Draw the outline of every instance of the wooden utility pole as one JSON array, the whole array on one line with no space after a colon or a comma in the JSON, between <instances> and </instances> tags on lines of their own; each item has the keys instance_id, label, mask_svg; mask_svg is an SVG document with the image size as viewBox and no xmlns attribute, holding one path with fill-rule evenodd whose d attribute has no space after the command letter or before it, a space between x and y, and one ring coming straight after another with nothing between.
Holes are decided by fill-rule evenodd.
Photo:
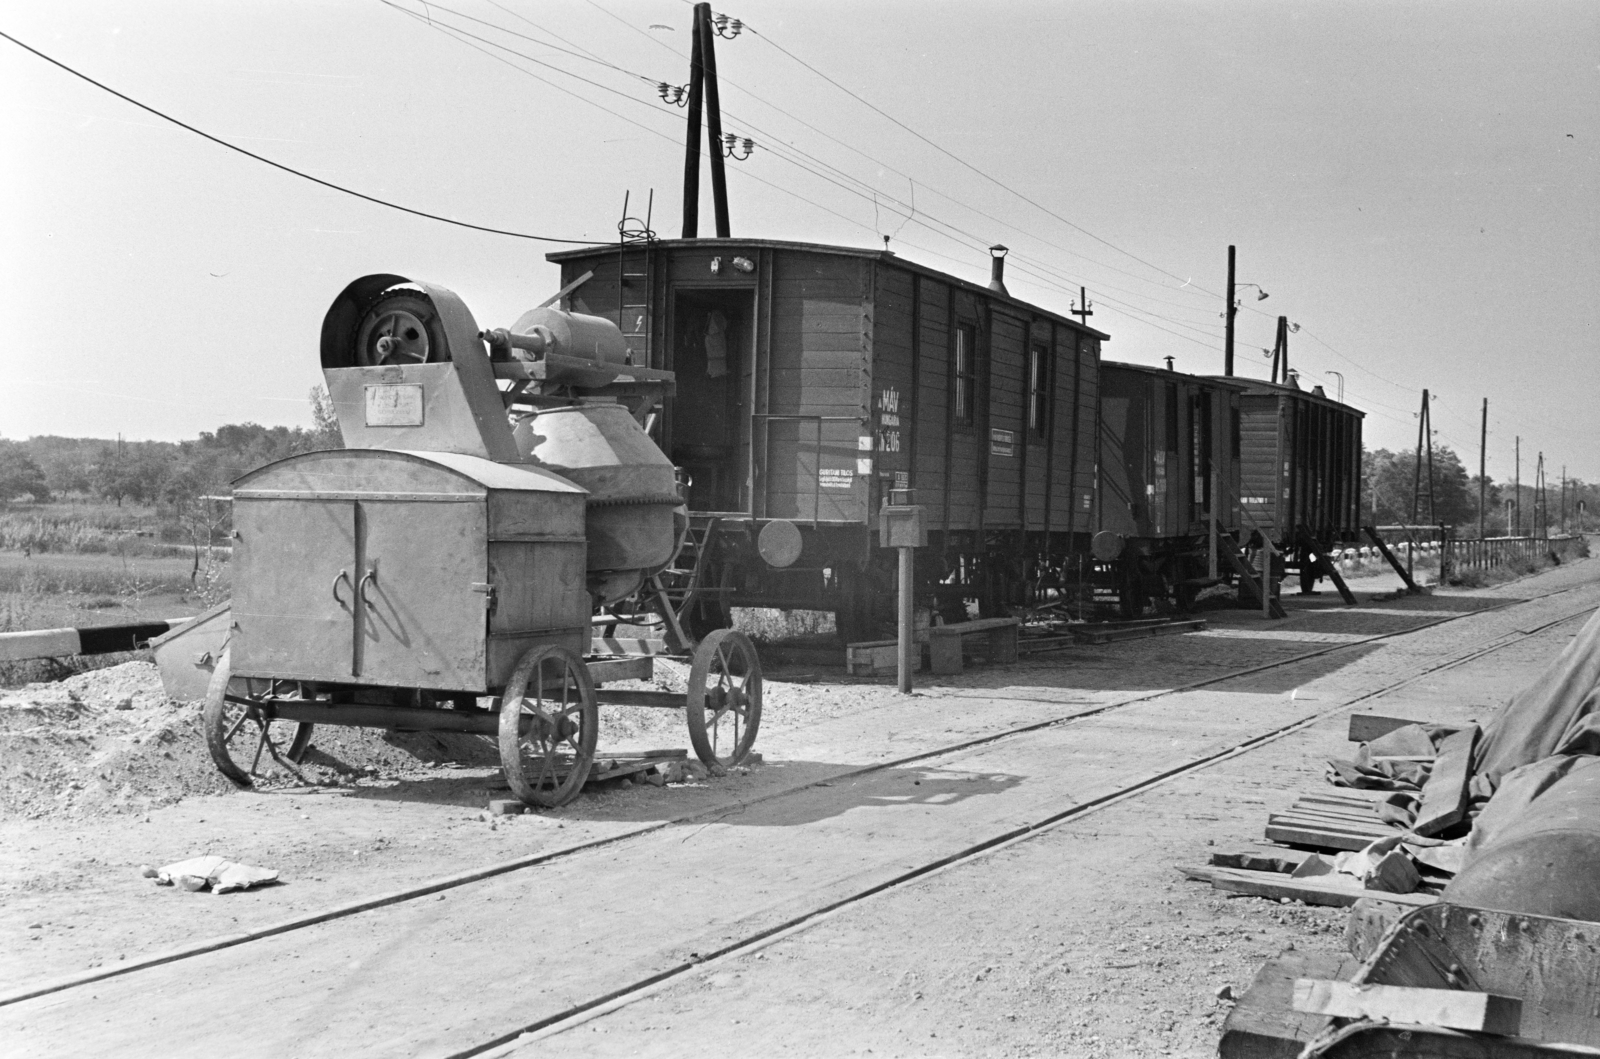
<instances>
[{"instance_id":1,"label":"wooden utility pole","mask_svg":"<svg viewBox=\"0 0 1600 1059\"><path fill-rule=\"evenodd\" d=\"M698 3L695 7L700 33L711 177L716 234L718 238L730 238L730 227L724 165L724 150L714 41L716 35L710 3Z\"/></svg>"},{"instance_id":2,"label":"wooden utility pole","mask_svg":"<svg viewBox=\"0 0 1600 1059\"><path fill-rule=\"evenodd\" d=\"M1480 453L1479 524L1479 539L1485 538L1486 467L1486 447L1488 399L1483 399L1480 439Z\"/></svg>"},{"instance_id":3,"label":"wooden utility pole","mask_svg":"<svg viewBox=\"0 0 1600 1059\"><path fill-rule=\"evenodd\" d=\"M1534 524L1530 529L1530 536L1541 538L1547 535L1548 514L1547 505L1547 495L1543 452L1538 452L1535 480L1535 501Z\"/></svg>"},{"instance_id":4,"label":"wooden utility pole","mask_svg":"<svg viewBox=\"0 0 1600 1059\"><path fill-rule=\"evenodd\" d=\"M1069 310L1070 314L1078 316L1082 322L1086 325L1088 317L1094 315L1087 300L1086 293L1086 288L1080 286L1080 298L1077 305Z\"/></svg>"},{"instance_id":5,"label":"wooden utility pole","mask_svg":"<svg viewBox=\"0 0 1600 1059\"><path fill-rule=\"evenodd\" d=\"M1566 535L1567 531L1566 518L1567 520L1567 478L1564 464L1561 471L1561 504L1560 531L1562 535Z\"/></svg>"},{"instance_id":6,"label":"wooden utility pole","mask_svg":"<svg viewBox=\"0 0 1600 1059\"><path fill-rule=\"evenodd\" d=\"M698 238L699 173L704 75L702 39L702 24L709 10L709 5L696 5L691 40L691 75L688 105L682 236L686 239ZM720 143L712 143L712 151L720 153Z\"/></svg>"},{"instance_id":7,"label":"wooden utility pole","mask_svg":"<svg viewBox=\"0 0 1600 1059\"><path fill-rule=\"evenodd\" d=\"M1280 380L1287 385L1288 379L1288 321L1287 316L1279 316L1278 319L1272 365L1272 382L1276 383Z\"/></svg>"},{"instance_id":8,"label":"wooden utility pole","mask_svg":"<svg viewBox=\"0 0 1600 1059\"><path fill-rule=\"evenodd\" d=\"M1509 535L1513 536L1521 536L1521 505L1520 482L1520 436L1516 436L1515 445L1514 509L1515 523L1515 531Z\"/></svg>"},{"instance_id":9,"label":"wooden utility pole","mask_svg":"<svg viewBox=\"0 0 1600 1059\"><path fill-rule=\"evenodd\" d=\"M1433 515L1433 481L1431 451L1431 425L1429 417L1429 390L1425 388L1422 392L1421 408L1418 415L1419 421L1419 432L1414 467L1413 501L1410 521L1413 526L1418 525L1419 515L1420 488L1425 438L1428 445L1427 459L1429 470L1430 502L1430 523Z\"/></svg>"},{"instance_id":10,"label":"wooden utility pole","mask_svg":"<svg viewBox=\"0 0 1600 1059\"><path fill-rule=\"evenodd\" d=\"M1235 282L1236 247L1232 244L1228 248L1225 325L1224 375L1230 377L1234 375L1234 354Z\"/></svg>"}]
</instances>

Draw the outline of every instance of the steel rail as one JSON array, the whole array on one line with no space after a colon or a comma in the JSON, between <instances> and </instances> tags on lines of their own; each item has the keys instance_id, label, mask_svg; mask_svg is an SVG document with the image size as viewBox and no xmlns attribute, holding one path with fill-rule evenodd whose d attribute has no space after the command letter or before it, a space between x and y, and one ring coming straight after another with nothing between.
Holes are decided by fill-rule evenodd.
<instances>
[{"instance_id":1,"label":"steel rail","mask_svg":"<svg viewBox=\"0 0 1600 1059\"><path fill-rule=\"evenodd\" d=\"M1513 606L1550 599L1589 586L1581 584L1464 613L1455 612L1415 626L1329 646L1173 687L1133 696L1086 709L830 775L754 797L696 811L612 835L459 872L402 889L338 905L252 930L227 934L140 957L0 993L0 1007L264 939L416 899L587 852L613 846L675 827L715 819L756 805L806 792L818 787L963 752L1057 726L1074 723L1118 709L1306 662L1383 640L1405 636L1463 618L1500 611ZM666 976L682 973L682 968L676 968L592 1002L605 1003L631 989L645 988ZM1531 630L1519 630L1501 639L1507 642L1592 611L1588 608ZM1076 806L1072 812L1080 812L1142 786L1137 785ZM1409 682L1414 676L1371 693L1379 694ZM1457 663L1453 660L1424 671L1424 675ZM932 867L901 877L905 881L927 873ZM951 855L943 860L974 855L969 851ZM507 1039L499 1038L482 1048L496 1047ZM1045 824L1041 823L1017 829L1023 833ZM1299 727L1298 723L1280 731L1285 734ZM525 1027L512 1036L538 1029ZM895 882L875 886L873 893ZM1146 786L1160 777L1140 782Z\"/></svg>"},{"instance_id":2,"label":"steel rail","mask_svg":"<svg viewBox=\"0 0 1600 1059\"><path fill-rule=\"evenodd\" d=\"M1152 788L1276 741L1435 673L1455 667L1521 641L1544 630L1592 613L1588 608L1525 630L1516 630L1475 651L1441 663L1307 717L1131 783L1035 821L1025 823L924 864L735 941L716 950L531 1023L521 1029L443 1056L442 1059L472 1059L494 1053L493 1059L512 1056L521 1046L557 1035L650 996L684 974L705 970L707 964L724 962L778 941L856 904L1029 839L1055 827L1136 796Z\"/></svg>"}]
</instances>

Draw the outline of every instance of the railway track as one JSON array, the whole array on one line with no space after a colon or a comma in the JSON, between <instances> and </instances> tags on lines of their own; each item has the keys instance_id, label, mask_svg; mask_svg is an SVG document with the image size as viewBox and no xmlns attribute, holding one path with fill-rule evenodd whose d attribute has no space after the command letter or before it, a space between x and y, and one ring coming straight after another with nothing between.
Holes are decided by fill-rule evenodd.
<instances>
[{"instance_id":1,"label":"railway track","mask_svg":"<svg viewBox=\"0 0 1600 1059\"><path fill-rule=\"evenodd\" d=\"M1101 791L1066 808L1034 814L1026 822L987 833L883 876L769 916L757 929L740 929L716 945L706 946L624 984L564 1003L556 1010L485 1037L466 1047L428 1053L463 1057L480 1055L535 1036L547 1036L641 997L712 961L735 957L839 911L1138 794L1150 788L1280 738L1446 668L1456 667L1590 612L1587 605L1529 627L1521 627L1323 710L1243 735L1209 751ZM844 772L731 805L720 806L602 839L437 879L420 886L345 905L264 928L144 957L118 966L18 990L0 998L0 1008L71 991L110 979L159 975L162 967L194 961L222 950L273 939L291 940L322 925L353 919L368 911L419 904L423 899L532 868L553 866L582 854L622 848L686 824L713 823L728 816L818 795L818 787L869 782L887 772L997 749L1030 734L1064 728L1093 717L1274 670L1288 669L1387 639L1408 636L1464 617L1491 614L1511 607L1549 600L1586 586L1577 586L1463 615L1451 614L1405 629L1320 648L1266 664L1244 667L1178 688L1129 697L1049 719Z\"/></svg>"}]
</instances>

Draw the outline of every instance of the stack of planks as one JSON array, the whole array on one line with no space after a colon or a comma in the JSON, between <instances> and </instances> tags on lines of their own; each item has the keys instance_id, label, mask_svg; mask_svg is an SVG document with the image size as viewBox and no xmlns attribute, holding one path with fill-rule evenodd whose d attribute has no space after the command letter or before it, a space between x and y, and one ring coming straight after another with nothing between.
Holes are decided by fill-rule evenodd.
<instances>
[{"instance_id":1,"label":"stack of planks","mask_svg":"<svg viewBox=\"0 0 1600 1059\"><path fill-rule=\"evenodd\" d=\"M1346 788L1330 788L1302 795L1286 812L1270 814L1264 836L1272 842L1321 850L1354 851L1364 848L1374 841L1404 833L1404 829L1379 818L1377 807L1391 792L1358 790Z\"/></svg>"}]
</instances>

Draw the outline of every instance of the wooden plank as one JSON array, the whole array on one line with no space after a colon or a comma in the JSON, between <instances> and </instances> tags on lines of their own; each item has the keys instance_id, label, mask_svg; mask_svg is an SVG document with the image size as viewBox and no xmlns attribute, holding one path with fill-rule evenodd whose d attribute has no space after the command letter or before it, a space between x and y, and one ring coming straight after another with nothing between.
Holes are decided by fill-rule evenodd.
<instances>
[{"instance_id":1,"label":"wooden plank","mask_svg":"<svg viewBox=\"0 0 1600 1059\"><path fill-rule=\"evenodd\" d=\"M1409 592L1418 595L1421 591L1405 568L1393 554L1378 532L1375 526L1367 526L1363 528L1373 543L1406 585Z\"/></svg>"},{"instance_id":2,"label":"wooden plank","mask_svg":"<svg viewBox=\"0 0 1600 1059\"><path fill-rule=\"evenodd\" d=\"M620 705L662 708L681 709L685 707L686 694L664 691L629 690L596 688L596 700L603 705Z\"/></svg>"},{"instance_id":3,"label":"wooden plank","mask_svg":"<svg viewBox=\"0 0 1600 1059\"><path fill-rule=\"evenodd\" d=\"M1304 819L1325 819L1325 821L1338 821L1369 827L1391 827L1393 826L1369 809L1353 805L1326 805L1326 803L1314 803L1305 806L1297 800L1293 806L1271 816L1292 816Z\"/></svg>"},{"instance_id":4,"label":"wooden plank","mask_svg":"<svg viewBox=\"0 0 1600 1059\"><path fill-rule=\"evenodd\" d=\"M1418 835L1435 835L1458 823L1465 814L1468 798L1468 785L1471 775L1473 753L1480 731L1477 725L1469 726L1445 738L1439 749L1439 755L1423 788L1421 804L1412 828Z\"/></svg>"},{"instance_id":5,"label":"wooden plank","mask_svg":"<svg viewBox=\"0 0 1600 1059\"><path fill-rule=\"evenodd\" d=\"M1213 853L1210 857L1210 865L1216 867L1288 874L1300 866L1305 856L1288 850L1266 853L1250 851L1238 853Z\"/></svg>"},{"instance_id":6,"label":"wooden plank","mask_svg":"<svg viewBox=\"0 0 1600 1059\"><path fill-rule=\"evenodd\" d=\"M1314 849L1348 851L1360 850L1370 844L1371 839L1366 836L1300 825L1275 825L1269 823L1263 833L1267 840L1295 846L1304 846Z\"/></svg>"},{"instance_id":7,"label":"wooden plank","mask_svg":"<svg viewBox=\"0 0 1600 1059\"><path fill-rule=\"evenodd\" d=\"M1275 815L1270 817L1267 826L1271 828L1303 829L1351 836L1364 843L1405 833L1403 829L1375 822L1367 823L1346 818L1304 815Z\"/></svg>"},{"instance_id":8,"label":"wooden plank","mask_svg":"<svg viewBox=\"0 0 1600 1059\"><path fill-rule=\"evenodd\" d=\"M639 656L598 660L586 662L590 676L596 684L619 680L649 680L653 675L653 658L647 654Z\"/></svg>"},{"instance_id":9,"label":"wooden plank","mask_svg":"<svg viewBox=\"0 0 1600 1059\"><path fill-rule=\"evenodd\" d=\"M1219 1059L1296 1059L1307 1043L1328 1027L1329 1017L1296 1012L1292 1005L1293 985L1301 977L1344 979L1353 976L1359 968L1359 962L1345 953L1306 952L1290 950L1265 963L1225 1021L1218 1049Z\"/></svg>"},{"instance_id":10,"label":"wooden plank","mask_svg":"<svg viewBox=\"0 0 1600 1059\"><path fill-rule=\"evenodd\" d=\"M1217 889L1276 899L1287 897L1307 903L1336 907L1350 907L1360 898L1376 894L1356 886L1345 887L1319 883L1312 879L1293 879L1278 872L1262 872L1217 867L1177 866L1177 870L1190 879L1209 882ZM1436 903L1438 898L1433 895L1381 893L1382 899L1396 903L1419 907Z\"/></svg>"},{"instance_id":11,"label":"wooden plank","mask_svg":"<svg viewBox=\"0 0 1600 1059\"><path fill-rule=\"evenodd\" d=\"M1399 728L1418 723L1417 721L1380 715L1356 713L1352 715L1349 723L1348 740L1352 742L1370 742Z\"/></svg>"},{"instance_id":12,"label":"wooden plank","mask_svg":"<svg viewBox=\"0 0 1600 1059\"><path fill-rule=\"evenodd\" d=\"M1293 1008L1302 1013L1432 1026L1502 1035L1516 1035L1521 1028L1521 999L1487 993L1449 989L1434 989L1378 984L1363 984L1316 978L1300 978L1294 983Z\"/></svg>"}]
</instances>

